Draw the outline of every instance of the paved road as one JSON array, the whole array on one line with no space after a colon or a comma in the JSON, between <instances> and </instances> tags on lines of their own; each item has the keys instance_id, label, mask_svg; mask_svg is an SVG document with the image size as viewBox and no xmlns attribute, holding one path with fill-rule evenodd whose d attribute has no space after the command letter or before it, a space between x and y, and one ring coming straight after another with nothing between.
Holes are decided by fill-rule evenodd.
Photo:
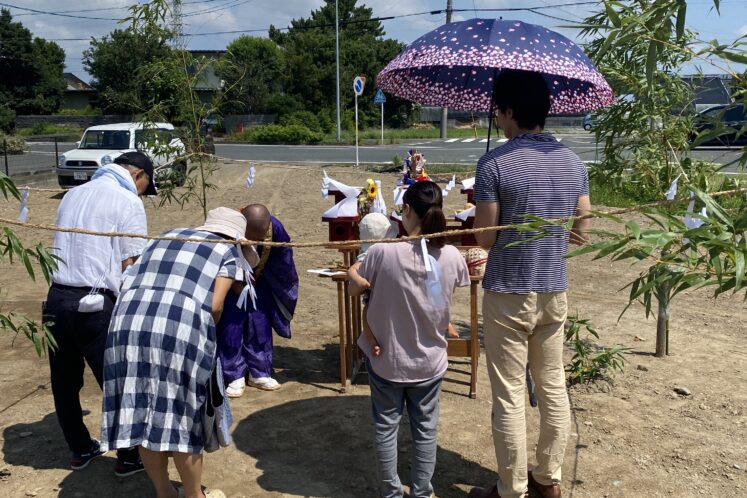
<instances>
[{"instance_id":1,"label":"paved road","mask_svg":"<svg viewBox=\"0 0 747 498\"><path fill-rule=\"evenodd\" d=\"M486 139L460 139L442 140L415 140L392 145L367 145L359 147L359 162L367 164L390 164L395 155L406 159L408 149L415 147L422 151L430 163L436 164L440 163L474 165L485 151ZM216 152L218 156L232 159L253 160L260 162L321 164L339 163L355 164L355 148L349 145L339 146L327 145L305 146L233 144L217 143ZM10 169L11 175L31 171L47 171L54 167L55 157L54 144L47 142L31 143L31 152L22 156L9 156ZM594 161L601 158L592 134L557 134L558 139L575 151L585 161ZM703 147L694 152L695 157L724 164L737 160L741 154L741 149ZM58 149L61 153L73 147L74 143L58 143ZM731 165L726 170L734 171L738 170L738 165Z\"/></svg>"}]
</instances>

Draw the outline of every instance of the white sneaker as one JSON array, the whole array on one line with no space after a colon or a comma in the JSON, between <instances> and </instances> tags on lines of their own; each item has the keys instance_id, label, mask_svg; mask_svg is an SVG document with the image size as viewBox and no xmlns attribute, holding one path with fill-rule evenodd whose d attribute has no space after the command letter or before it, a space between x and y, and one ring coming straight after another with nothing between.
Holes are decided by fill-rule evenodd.
<instances>
[{"instance_id":1,"label":"white sneaker","mask_svg":"<svg viewBox=\"0 0 747 498\"><path fill-rule=\"evenodd\" d=\"M226 395L230 398L237 398L242 396L244 392L245 388L245 378L240 378L231 382L226 388Z\"/></svg>"},{"instance_id":2,"label":"white sneaker","mask_svg":"<svg viewBox=\"0 0 747 498\"><path fill-rule=\"evenodd\" d=\"M274 378L270 377L265 377L255 378L249 375L247 379L248 386L249 385L263 390L272 391L279 389L280 385Z\"/></svg>"}]
</instances>

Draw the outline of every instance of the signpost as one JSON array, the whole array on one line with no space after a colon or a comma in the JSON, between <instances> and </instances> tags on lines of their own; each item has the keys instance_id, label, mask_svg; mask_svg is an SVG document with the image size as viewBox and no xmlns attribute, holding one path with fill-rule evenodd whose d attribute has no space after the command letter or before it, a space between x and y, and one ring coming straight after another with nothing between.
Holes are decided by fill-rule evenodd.
<instances>
[{"instance_id":1,"label":"signpost","mask_svg":"<svg viewBox=\"0 0 747 498\"><path fill-rule=\"evenodd\" d=\"M375 95L374 99L374 103L377 103L381 105L381 143L383 146L384 140L384 104L386 101L386 97L384 93L380 88Z\"/></svg>"},{"instance_id":2,"label":"signpost","mask_svg":"<svg viewBox=\"0 0 747 498\"><path fill-rule=\"evenodd\" d=\"M358 96L362 95L365 85L366 80L365 76L355 76L353 83L353 87L355 94L355 139L356 161L356 166L359 166L358 144Z\"/></svg>"}]
</instances>

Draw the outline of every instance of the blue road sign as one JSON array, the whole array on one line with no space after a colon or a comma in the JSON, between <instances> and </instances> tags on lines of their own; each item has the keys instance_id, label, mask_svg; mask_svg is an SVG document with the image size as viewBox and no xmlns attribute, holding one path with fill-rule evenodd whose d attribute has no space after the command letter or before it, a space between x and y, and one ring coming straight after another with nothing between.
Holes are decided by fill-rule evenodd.
<instances>
[{"instance_id":1,"label":"blue road sign","mask_svg":"<svg viewBox=\"0 0 747 498\"><path fill-rule=\"evenodd\" d=\"M363 92L365 84L365 78L360 76L356 76L353 83L354 91L356 95L360 96Z\"/></svg>"},{"instance_id":2,"label":"blue road sign","mask_svg":"<svg viewBox=\"0 0 747 498\"><path fill-rule=\"evenodd\" d=\"M379 104L387 103L386 102L386 97L384 93L381 89L378 89L375 95L374 99L374 103Z\"/></svg>"}]
</instances>

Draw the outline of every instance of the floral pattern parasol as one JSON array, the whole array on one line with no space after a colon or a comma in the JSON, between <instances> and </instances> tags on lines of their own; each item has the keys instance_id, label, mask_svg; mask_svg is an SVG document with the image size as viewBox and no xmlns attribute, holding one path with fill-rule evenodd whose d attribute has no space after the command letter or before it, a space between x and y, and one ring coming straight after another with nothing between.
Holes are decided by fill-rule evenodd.
<instances>
[{"instance_id":1,"label":"floral pattern parasol","mask_svg":"<svg viewBox=\"0 0 747 498\"><path fill-rule=\"evenodd\" d=\"M494 76L503 69L514 69L541 72L545 78L551 93L551 114L581 113L611 104L614 98L611 88L583 51L574 43L563 35L540 26L517 21L490 19L472 19L444 25L419 38L407 47L378 74L377 83L384 91L418 103L461 110L490 111Z\"/></svg>"}]
</instances>

